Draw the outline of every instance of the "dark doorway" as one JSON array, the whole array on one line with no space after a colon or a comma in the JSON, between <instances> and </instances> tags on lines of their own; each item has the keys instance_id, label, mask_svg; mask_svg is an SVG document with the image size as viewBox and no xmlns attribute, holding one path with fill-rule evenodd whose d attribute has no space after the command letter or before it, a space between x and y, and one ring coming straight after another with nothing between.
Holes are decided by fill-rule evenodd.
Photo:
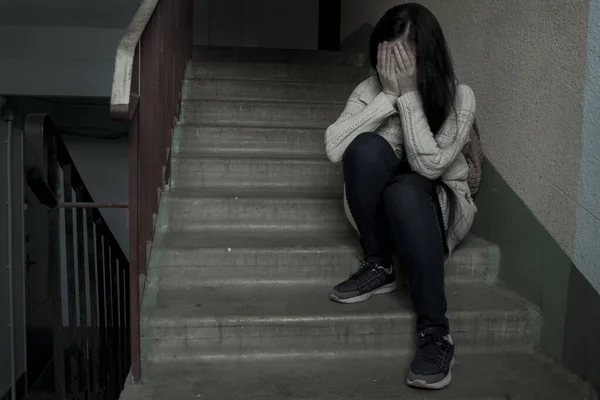
<instances>
[{"instance_id":1,"label":"dark doorway","mask_svg":"<svg viewBox=\"0 0 600 400\"><path fill-rule=\"evenodd\" d=\"M319 50L338 51L340 50L341 8L342 0L319 0L319 21L318 44Z\"/></svg>"}]
</instances>

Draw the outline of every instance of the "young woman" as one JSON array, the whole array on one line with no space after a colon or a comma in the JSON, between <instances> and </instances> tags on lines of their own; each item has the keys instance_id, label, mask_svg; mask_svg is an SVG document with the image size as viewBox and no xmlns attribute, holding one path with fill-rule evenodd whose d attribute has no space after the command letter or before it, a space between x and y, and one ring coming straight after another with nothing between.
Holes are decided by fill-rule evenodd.
<instances>
[{"instance_id":1,"label":"young woman","mask_svg":"<svg viewBox=\"0 0 600 400\"><path fill-rule=\"evenodd\" d=\"M373 295L392 292L397 289L391 254L395 252L408 280L417 315L418 349L408 372L407 383L412 386L435 389L443 388L450 383L454 351L454 345L449 333L444 285L444 265L451 252L469 231L476 212L467 181L469 167L461 151L468 141L475 114L475 95L469 86L457 84L447 45L440 24L429 10L419 4L405 4L388 10L373 31L370 43L370 61L378 74L357 85L338 120L327 129L325 137L326 150L330 161L343 163L345 187L344 205L350 222L358 232L364 253L364 262L359 270L332 290L329 298L340 303L354 303L367 300Z\"/></svg>"}]
</instances>

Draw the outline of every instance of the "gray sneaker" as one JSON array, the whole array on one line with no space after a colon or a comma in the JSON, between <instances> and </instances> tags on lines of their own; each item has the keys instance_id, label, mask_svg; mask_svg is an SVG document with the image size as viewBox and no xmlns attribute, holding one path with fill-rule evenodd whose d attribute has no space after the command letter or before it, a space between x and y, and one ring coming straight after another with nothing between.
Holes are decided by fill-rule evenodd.
<instances>
[{"instance_id":1,"label":"gray sneaker","mask_svg":"<svg viewBox=\"0 0 600 400\"><path fill-rule=\"evenodd\" d=\"M425 389L441 389L449 385L451 381L451 369L454 364L454 345L451 336L438 333L431 328L419 334L419 341L417 351L410 367L406 381L409 386Z\"/></svg>"},{"instance_id":2,"label":"gray sneaker","mask_svg":"<svg viewBox=\"0 0 600 400\"><path fill-rule=\"evenodd\" d=\"M356 303L368 300L373 295L393 292L397 289L393 265L386 266L381 263L372 261L370 262L364 262L359 270L353 274L346 280L334 287L330 294L330 299L337 302L347 304Z\"/></svg>"}]
</instances>

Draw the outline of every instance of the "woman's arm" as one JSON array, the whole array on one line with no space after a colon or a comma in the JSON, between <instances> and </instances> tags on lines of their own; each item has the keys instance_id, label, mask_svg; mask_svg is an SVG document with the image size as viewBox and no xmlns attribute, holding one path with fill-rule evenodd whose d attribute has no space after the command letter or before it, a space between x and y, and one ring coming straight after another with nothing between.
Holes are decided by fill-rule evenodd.
<instances>
[{"instance_id":1,"label":"woman's arm","mask_svg":"<svg viewBox=\"0 0 600 400\"><path fill-rule=\"evenodd\" d=\"M474 122L476 107L475 95L470 87L465 85L458 85L455 103L456 114L452 111L436 136L432 133L425 115L418 92L410 92L400 97L397 102L402 125L404 144L407 158L412 170L432 180L440 177L461 151L468 139L470 130Z\"/></svg>"},{"instance_id":2,"label":"woman's arm","mask_svg":"<svg viewBox=\"0 0 600 400\"><path fill-rule=\"evenodd\" d=\"M361 133L374 130L388 117L396 112L392 104L386 95L382 92L368 105L359 99L361 84L352 94L349 99L344 110L336 122L329 126L325 134L325 147L328 158L333 162L340 162L345 151L349 144Z\"/></svg>"}]
</instances>

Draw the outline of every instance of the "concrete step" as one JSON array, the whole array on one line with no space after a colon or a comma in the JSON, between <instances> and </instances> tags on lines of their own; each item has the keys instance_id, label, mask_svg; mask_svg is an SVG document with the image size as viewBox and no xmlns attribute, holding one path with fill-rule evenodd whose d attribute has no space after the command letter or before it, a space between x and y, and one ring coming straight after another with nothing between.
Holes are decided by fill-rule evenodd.
<instances>
[{"instance_id":1,"label":"concrete step","mask_svg":"<svg viewBox=\"0 0 600 400\"><path fill-rule=\"evenodd\" d=\"M177 362L158 363L146 362L143 369L147 377L144 385L127 385L123 398L132 399L193 399L264 400L268 399L287 400L421 400L425 399L434 400L531 400L535 399L554 400L588 400L592 398L591 391L579 382L571 379L570 375L547 360L535 354L470 354L456 357L456 363L452 371L452 384L445 389L437 392L425 392L406 387L405 374L411 360L410 356L398 357L351 357L335 359L301 360L291 358L277 361L228 362L216 363L192 362L185 364Z\"/></svg>"},{"instance_id":2,"label":"concrete step","mask_svg":"<svg viewBox=\"0 0 600 400\"><path fill-rule=\"evenodd\" d=\"M279 82L223 79L216 80L200 79L193 79L184 81L183 94L183 100L226 100L259 101L306 102L328 103L345 104L355 85L346 85L326 83L290 82Z\"/></svg>"},{"instance_id":3,"label":"concrete step","mask_svg":"<svg viewBox=\"0 0 600 400\"><path fill-rule=\"evenodd\" d=\"M183 101L180 120L184 124L189 124L221 126L279 127L286 128L326 128L335 121L343 110L344 106L340 104L323 103L319 104L268 102L229 101Z\"/></svg>"},{"instance_id":4,"label":"concrete step","mask_svg":"<svg viewBox=\"0 0 600 400\"><path fill-rule=\"evenodd\" d=\"M238 63L242 62L251 63L277 63L292 64L315 65L325 66L326 65L363 67L369 62L365 54L359 53L290 49L279 49L246 47L212 46L196 46L193 50L192 60L197 61L205 61Z\"/></svg>"},{"instance_id":5,"label":"concrete step","mask_svg":"<svg viewBox=\"0 0 600 400\"><path fill-rule=\"evenodd\" d=\"M275 234L280 231L298 230L300 232L308 232L312 230L324 234L351 229L345 217L341 198L329 198L303 197L293 193L288 194L280 191L268 192L249 192L239 189L228 191L174 191L164 195L160 211L162 219L159 220L159 231L193 232L198 231L213 231L229 232L241 229L251 229ZM240 192L240 197L234 194Z\"/></svg>"},{"instance_id":6,"label":"concrete step","mask_svg":"<svg viewBox=\"0 0 600 400\"><path fill-rule=\"evenodd\" d=\"M331 163L327 160L259 158L249 157L230 158L226 157L184 157L178 156L173 158L172 171L172 186L178 188L201 188L218 187L244 190L248 188L265 188L278 189L285 192L296 189L312 189L315 195L320 191L337 194L340 198L343 193L343 181L341 165Z\"/></svg>"},{"instance_id":7,"label":"concrete step","mask_svg":"<svg viewBox=\"0 0 600 400\"><path fill-rule=\"evenodd\" d=\"M143 340L146 359L187 361L196 360L251 359L270 359L294 355L299 358L330 357L367 353L400 355L412 352L415 344L415 321L412 303L408 292L402 290L392 294L376 296L367 302L353 305L341 305L328 300L329 286L297 285L240 285L230 284L189 288L176 288L162 287L159 277L151 270L149 279L145 314L147 318ZM523 351L530 348L530 330L534 330L539 322L537 311L524 301L494 286L483 283L450 283L445 286L448 302L448 314L458 354L474 352Z\"/></svg>"},{"instance_id":8,"label":"concrete step","mask_svg":"<svg viewBox=\"0 0 600 400\"><path fill-rule=\"evenodd\" d=\"M248 230L234 232L166 233L157 237L154 244L152 265L160 265L160 287L179 288L197 288L228 283L243 285L296 285L300 284L319 285L326 283L333 285L356 271L359 265L358 258L363 258L355 232L336 233L317 237L312 233L280 232L276 235ZM496 246L471 235L454 252L446 267L446 281L494 280L499 260L499 250ZM402 281L402 269L398 268L399 281Z\"/></svg>"},{"instance_id":9,"label":"concrete step","mask_svg":"<svg viewBox=\"0 0 600 400\"><path fill-rule=\"evenodd\" d=\"M223 79L271 81L324 83L334 83L356 85L367 78L371 73L368 69L349 66L333 66L265 63L221 62L210 62L192 61L186 71L186 79Z\"/></svg>"},{"instance_id":10,"label":"concrete step","mask_svg":"<svg viewBox=\"0 0 600 400\"><path fill-rule=\"evenodd\" d=\"M276 156L283 158L313 158L325 160L326 156L323 140L324 132L322 128L312 129L267 128L220 126L200 126L178 125L175 132L172 150L174 154L196 154L206 156L225 154L234 154L238 156L250 155L261 156L267 158Z\"/></svg>"}]
</instances>

